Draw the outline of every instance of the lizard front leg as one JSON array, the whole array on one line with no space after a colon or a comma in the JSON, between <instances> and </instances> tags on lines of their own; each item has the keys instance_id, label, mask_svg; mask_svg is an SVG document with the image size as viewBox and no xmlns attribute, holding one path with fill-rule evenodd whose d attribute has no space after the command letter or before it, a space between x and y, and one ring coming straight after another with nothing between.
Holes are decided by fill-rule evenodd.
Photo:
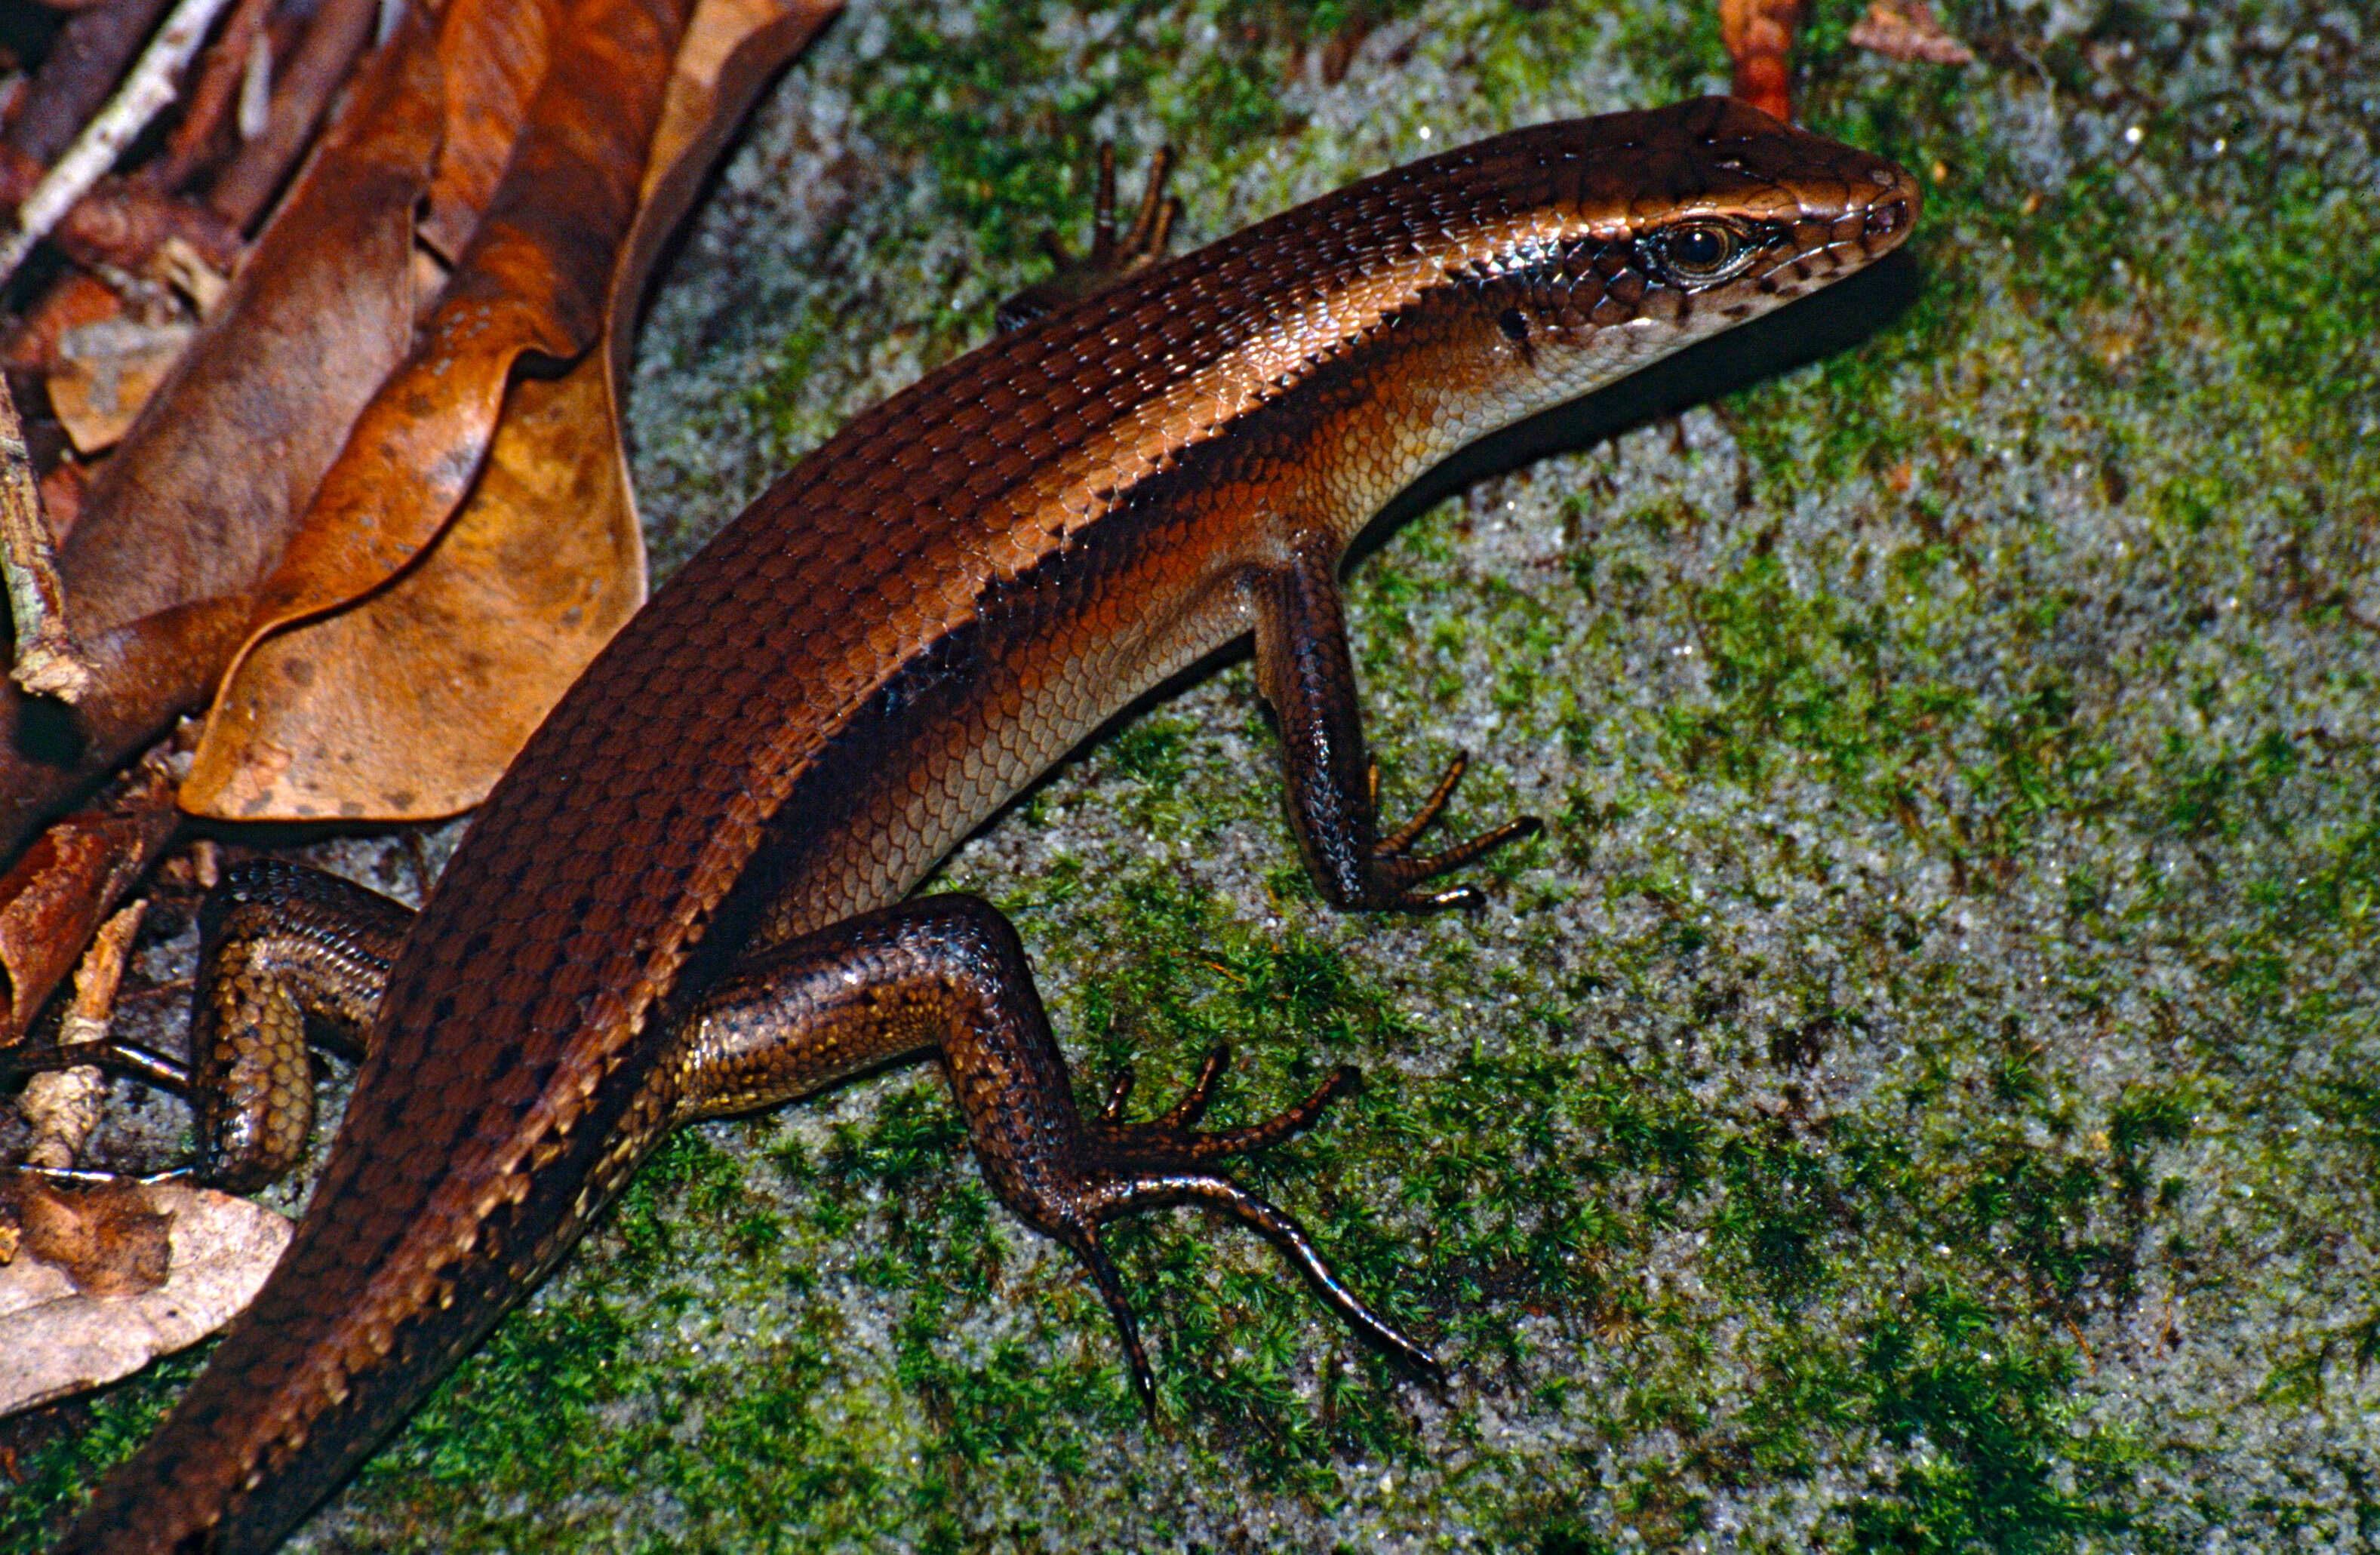
<instances>
[{"instance_id":1,"label":"lizard front leg","mask_svg":"<svg viewBox=\"0 0 2380 1555\"><path fill-rule=\"evenodd\" d=\"M1422 911L1479 906L1484 899L1474 886L1426 893L1415 887L1543 828L1536 817L1522 817L1434 855L1415 855L1411 846L1443 809L1468 762L1459 754L1413 820L1383 838L1377 811L1378 771L1366 753L1338 578L1338 548L1327 536L1312 530L1292 534L1285 561L1252 575L1246 585L1254 616L1257 683L1279 720L1291 820L1316 881L1334 905L1348 909Z\"/></svg>"},{"instance_id":2,"label":"lizard front leg","mask_svg":"<svg viewBox=\"0 0 2380 1555\"><path fill-rule=\"evenodd\" d=\"M1209 1132L1196 1129L1228 1056L1217 1051L1187 1098L1162 1117L1134 1124L1121 1119L1130 1077L1121 1078L1099 1117L1083 1117L1014 928L978 898L938 896L858 917L768 953L710 992L693 1014L675 1064L678 1120L743 1112L798 1098L887 1063L929 1051L941 1057L987 1181L1018 1216L1067 1246L1082 1260L1115 1320L1136 1390L1153 1406L1154 1382L1122 1280L1101 1246L1100 1227L1123 1215L1169 1204L1199 1203L1234 1217L1267 1238L1361 1335L1422 1371L1439 1374L1438 1361L1342 1284L1294 1219L1208 1165L1223 1156L1269 1146L1305 1129L1356 1075L1343 1066L1305 1101L1257 1125Z\"/></svg>"}]
</instances>

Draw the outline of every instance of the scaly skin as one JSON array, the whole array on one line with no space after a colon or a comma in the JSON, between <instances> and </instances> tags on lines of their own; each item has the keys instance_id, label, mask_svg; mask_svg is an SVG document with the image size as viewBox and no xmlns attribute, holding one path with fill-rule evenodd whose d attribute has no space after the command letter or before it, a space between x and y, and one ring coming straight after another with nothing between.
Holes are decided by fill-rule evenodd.
<instances>
[{"instance_id":1,"label":"scaly skin","mask_svg":"<svg viewBox=\"0 0 2380 1555\"><path fill-rule=\"evenodd\" d=\"M1426 906L1402 835L1378 840L1335 607L1331 569L1352 536L1394 493L1462 444L1865 265L1904 238L1919 199L1905 171L1719 99L1517 131L1378 176L1071 303L949 365L866 414L782 479L631 621L556 709L493 793L402 947L342 1131L290 1251L166 1424L100 1491L64 1547L69 1550L266 1549L340 1481L563 1253L692 1098L675 1093L685 1019L741 959L897 901L953 843L1131 699L1226 640L1257 630L1261 680L1282 713L1301 835L1332 898L1351 906Z\"/></svg>"}]
</instances>

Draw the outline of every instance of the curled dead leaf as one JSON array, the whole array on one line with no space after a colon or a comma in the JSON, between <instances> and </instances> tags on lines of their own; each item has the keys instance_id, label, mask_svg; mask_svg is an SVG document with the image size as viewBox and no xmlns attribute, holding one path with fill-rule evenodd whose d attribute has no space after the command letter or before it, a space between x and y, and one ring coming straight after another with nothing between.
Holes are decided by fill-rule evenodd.
<instances>
[{"instance_id":1,"label":"curled dead leaf","mask_svg":"<svg viewBox=\"0 0 2380 1555\"><path fill-rule=\"evenodd\" d=\"M218 703L209 738L235 737L240 763L219 788L212 768L196 768L183 803L201 814L361 818L449 815L472 805L586 662L640 601L643 557L624 474L598 435L609 410L604 355L591 351L563 379L525 379L513 387L471 499L429 554L358 608L336 612L266 641L254 650Z\"/></svg>"},{"instance_id":2,"label":"curled dead leaf","mask_svg":"<svg viewBox=\"0 0 2380 1555\"><path fill-rule=\"evenodd\" d=\"M641 599L641 543L629 534L595 548L597 558L625 557L626 585L565 577L504 579L492 589L446 576L408 578L353 617L291 632L285 629L382 587L446 527L487 463L515 366L528 356L570 362L597 340L619 246L632 223L646 158L685 13L682 0L577 0L508 165L415 350L368 406L281 563L259 592L249 637L210 720L182 802L194 812L235 818L383 814L386 799L424 790L422 737L438 752L523 738L543 712L544 686L510 685L489 673L503 656L560 665L564 686ZM535 575L561 559L551 534L580 516L530 505L523 545L494 535L492 550ZM475 618L457 608L507 598L564 598L564 609L540 616ZM435 665L414 662L412 638Z\"/></svg>"},{"instance_id":3,"label":"curled dead leaf","mask_svg":"<svg viewBox=\"0 0 2380 1555\"><path fill-rule=\"evenodd\" d=\"M20 1039L50 994L74 966L100 923L166 846L179 822L171 780L161 762L144 766L123 789L99 807L75 814L48 828L0 881L0 1048Z\"/></svg>"},{"instance_id":4,"label":"curled dead leaf","mask_svg":"<svg viewBox=\"0 0 2380 1555\"><path fill-rule=\"evenodd\" d=\"M598 0L572 12L570 42L534 105L521 151L432 318L424 346L368 414L258 610L259 630L227 682L182 796L186 808L224 818L433 818L477 803L570 682L642 599L642 541L619 439L618 379L636 305L661 244L761 83L833 13L834 6L768 0L703 0L686 27L666 79L646 72L650 96L624 93L618 77L662 38L679 39L668 4ZM513 374L523 354L564 357L586 351L558 380ZM605 126L600 155L589 126ZM604 330L606 349L584 350Z\"/></svg>"},{"instance_id":5,"label":"curled dead leaf","mask_svg":"<svg viewBox=\"0 0 2380 1555\"><path fill-rule=\"evenodd\" d=\"M168 1216L152 1208L136 1181L114 1180L90 1184L30 1172L13 1172L0 1177L0 1212L16 1229L18 1256L41 1260L60 1269L76 1290L90 1296L117 1297L139 1294L164 1284L169 1262Z\"/></svg>"},{"instance_id":6,"label":"curled dead leaf","mask_svg":"<svg viewBox=\"0 0 2380 1555\"><path fill-rule=\"evenodd\" d=\"M450 265L459 260L502 178L549 63L568 0L456 0L441 26L440 58L448 104L445 138L428 189L418 236Z\"/></svg>"},{"instance_id":7,"label":"curled dead leaf","mask_svg":"<svg viewBox=\"0 0 2380 1555\"><path fill-rule=\"evenodd\" d=\"M116 444L190 342L196 330L187 323L150 324L117 317L67 330L59 340L56 364L47 379L52 406L79 453L88 456Z\"/></svg>"},{"instance_id":8,"label":"curled dead leaf","mask_svg":"<svg viewBox=\"0 0 2380 1555\"><path fill-rule=\"evenodd\" d=\"M1949 32L1924 0L1871 0L1864 18L1851 29L1846 40L1853 45L1902 61L1961 67L1974 62L1976 56L1964 43Z\"/></svg>"},{"instance_id":9,"label":"curled dead leaf","mask_svg":"<svg viewBox=\"0 0 2380 1555\"><path fill-rule=\"evenodd\" d=\"M58 557L78 644L99 671L93 689L73 709L0 686L0 854L13 853L39 820L207 699L238 639L250 589L276 560L358 411L409 344L415 310L410 290L412 215L438 144L443 102L427 26L411 7L389 46L369 65L314 164L265 231L223 307L176 364L94 479Z\"/></svg>"},{"instance_id":10,"label":"curled dead leaf","mask_svg":"<svg viewBox=\"0 0 2380 1555\"><path fill-rule=\"evenodd\" d=\"M439 143L441 92L424 23L411 22L359 85L358 101L327 143L316 168L263 235L216 322L207 328L93 482L84 517L60 555L79 632L96 632L194 599L248 592L274 563L360 410L409 345L415 312L410 294L411 216Z\"/></svg>"},{"instance_id":11,"label":"curled dead leaf","mask_svg":"<svg viewBox=\"0 0 2380 1555\"><path fill-rule=\"evenodd\" d=\"M223 1326L250 1300L288 1243L290 1222L270 1210L232 1196L176 1183L110 1182L69 1186L36 1173L0 1174L0 1247L14 1239L14 1257L0 1256L0 1415L115 1381L155 1357L187 1346Z\"/></svg>"}]
</instances>

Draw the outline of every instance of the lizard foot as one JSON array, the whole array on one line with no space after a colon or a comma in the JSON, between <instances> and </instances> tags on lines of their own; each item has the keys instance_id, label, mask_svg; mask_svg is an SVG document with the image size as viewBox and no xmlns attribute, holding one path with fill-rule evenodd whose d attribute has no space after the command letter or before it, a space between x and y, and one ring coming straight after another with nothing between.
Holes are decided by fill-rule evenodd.
<instances>
[{"instance_id":1,"label":"lizard foot","mask_svg":"<svg viewBox=\"0 0 2380 1555\"><path fill-rule=\"evenodd\" d=\"M1336 1275L1298 1221L1229 1178L1199 1168L1217 1158L1271 1146L1310 1128L1330 1102L1359 1083L1358 1071L1342 1064L1304 1100L1258 1124L1209 1132L1196 1129L1232 1056L1227 1046L1210 1052L1195 1085L1171 1111L1145 1123L1126 1124L1122 1113L1134 1084L1130 1070L1120 1073L1098 1118L1086 1121L1083 1176L1063 1197L1063 1209L1044 1221L1046 1228L1082 1259L1116 1324L1136 1391L1152 1413L1156 1405L1153 1375L1119 1275L1100 1243L1100 1227L1124 1215L1169 1205L1196 1203L1221 1211L1257 1232L1306 1277L1327 1304L1372 1342L1433 1379L1443 1379L1443 1367L1428 1351L1372 1309Z\"/></svg>"},{"instance_id":2,"label":"lizard foot","mask_svg":"<svg viewBox=\"0 0 2380 1555\"><path fill-rule=\"evenodd\" d=\"M1172 164L1172 149L1161 146L1151 157L1141 202L1131 226L1119 240L1116 225L1115 153L1112 142L1101 142L1091 247L1087 255L1074 257L1054 232L1044 231L1039 241L1057 267L1050 278L1017 292L1000 305L995 313L996 327L1004 334L1031 324L1068 303L1094 295L1167 257L1172 229L1181 212L1181 200L1164 195L1164 185Z\"/></svg>"},{"instance_id":3,"label":"lizard foot","mask_svg":"<svg viewBox=\"0 0 2380 1555\"><path fill-rule=\"evenodd\" d=\"M1487 900L1475 887L1464 886L1432 893L1414 891L1415 885L1468 865L1513 842L1539 833L1544 823L1534 815L1518 818L1435 854L1415 856L1411 850L1415 840L1439 818L1467 769L1467 752L1458 752L1424 804L1405 824L1373 846L1370 869L1380 889L1399 910L1420 911L1481 908ZM1368 779L1375 815L1378 811L1378 768L1376 762L1369 767Z\"/></svg>"}]
</instances>

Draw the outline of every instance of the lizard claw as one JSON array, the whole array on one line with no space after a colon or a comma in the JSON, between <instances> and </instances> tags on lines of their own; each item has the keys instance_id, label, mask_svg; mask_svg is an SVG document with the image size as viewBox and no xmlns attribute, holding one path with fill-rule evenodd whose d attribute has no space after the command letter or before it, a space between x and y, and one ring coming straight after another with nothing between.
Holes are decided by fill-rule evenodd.
<instances>
[{"instance_id":1,"label":"lizard claw","mask_svg":"<svg viewBox=\"0 0 2380 1555\"><path fill-rule=\"evenodd\" d=\"M1232 1056L1229 1045L1219 1045L1209 1052L1196 1081L1171 1111L1147 1122L1128 1124L1122 1120L1123 1105L1134 1087L1130 1070L1120 1072L1099 1118L1086 1126L1091 1159L1106 1169L1123 1172L1197 1165L1231 1155L1268 1148L1310 1129L1330 1102L1361 1082L1354 1066L1339 1065L1308 1098L1258 1124L1209 1132L1196 1129Z\"/></svg>"},{"instance_id":2,"label":"lizard claw","mask_svg":"<svg viewBox=\"0 0 2380 1555\"><path fill-rule=\"evenodd\" d=\"M1257 1124L1211 1132L1196 1129L1232 1056L1227 1046L1210 1051L1196 1082L1170 1112L1145 1123L1123 1123L1123 1104L1132 1089L1129 1071L1119 1074L1099 1119L1086 1124L1087 1172L1043 1224L1081 1259L1114 1321L1135 1391L1152 1414L1156 1405L1153 1376L1122 1280L1100 1243L1100 1227L1125 1215L1171 1204L1197 1203L1220 1210L1259 1233L1307 1278L1326 1302L1370 1342L1433 1379L1443 1379L1443 1367L1432 1354L1371 1308L1336 1275L1298 1221L1226 1176L1197 1169L1203 1162L1279 1143L1311 1127L1327 1106L1359 1082L1358 1071L1340 1065L1305 1099Z\"/></svg>"},{"instance_id":3,"label":"lizard claw","mask_svg":"<svg viewBox=\"0 0 2380 1555\"><path fill-rule=\"evenodd\" d=\"M1468 753L1458 751L1428 797L1407 822L1374 844L1370 865L1378 888L1391 899L1387 905L1404 911L1475 910L1484 906L1487 899L1475 887L1464 886L1436 893L1413 891L1415 885L1466 866L1510 844L1541 832L1544 823L1535 816L1523 816L1437 853L1417 856L1411 852L1413 843L1439 818L1468 768ZM1376 761L1368 771L1372 799L1377 808L1378 778Z\"/></svg>"},{"instance_id":4,"label":"lizard claw","mask_svg":"<svg viewBox=\"0 0 2380 1555\"><path fill-rule=\"evenodd\" d=\"M1039 243L1057 267L1050 278L1023 289L1002 303L995 313L996 327L1004 333L1033 323L1068 303L1094 295L1167 257L1172 230L1181 213L1181 201L1163 193L1174 157L1171 147L1160 147L1151 157L1143 197L1130 227L1119 237L1116 224L1115 153L1112 142L1101 142L1091 246L1086 256L1075 257L1054 232L1044 231Z\"/></svg>"}]
</instances>

